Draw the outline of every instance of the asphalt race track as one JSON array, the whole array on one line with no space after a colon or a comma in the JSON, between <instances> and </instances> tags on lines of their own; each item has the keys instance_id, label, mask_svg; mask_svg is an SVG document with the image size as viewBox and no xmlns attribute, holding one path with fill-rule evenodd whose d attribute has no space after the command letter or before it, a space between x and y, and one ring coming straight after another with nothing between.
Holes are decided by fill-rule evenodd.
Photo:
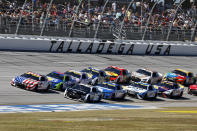
<instances>
[{"instance_id":1,"label":"asphalt race track","mask_svg":"<svg viewBox=\"0 0 197 131\"><path fill-rule=\"evenodd\" d=\"M0 105L9 105L32 104L59 104L80 103L80 102L67 99L63 97L63 92L52 91L45 93L39 93L28 91L21 89L13 87L10 84L11 79L15 76L23 73L28 71L32 71L37 73L46 74L52 71L57 71L64 72L70 69L79 70L83 69L90 66L102 69L108 66L113 65L122 67L126 68L131 71L134 71L140 67L144 68L146 67L164 73L172 70L177 68L181 68L197 73L197 57L170 56L136 56L126 55L128 56L120 55L114 55L82 54L54 53L43 53L21 52L7 52L1 51L0 54ZM152 101L139 100L134 98L127 97L125 101L115 101L103 100L103 103L122 103L136 105L143 105L163 107L173 106L177 106L186 107L186 106L193 107L197 107L197 96L189 95L185 92L182 99L173 99L158 97L156 100Z\"/></svg>"}]
</instances>

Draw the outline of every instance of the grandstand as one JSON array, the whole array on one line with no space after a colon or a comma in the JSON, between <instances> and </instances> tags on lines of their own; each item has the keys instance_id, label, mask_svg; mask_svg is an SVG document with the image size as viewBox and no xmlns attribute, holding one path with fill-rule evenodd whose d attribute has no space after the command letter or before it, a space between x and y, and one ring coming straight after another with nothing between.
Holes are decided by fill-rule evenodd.
<instances>
[{"instance_id":1,"label":"grandstand","mask_svg":"<svg viewBox=\"0 0 197 131\"><path fill-rule=\"evenodd\" d=\"M170 0L159 1L153 0L103 0L64 0L66 1L58 0L0 0L0 33L5 34L50 36L73 37L95 38L104 39L119 39L142 40L159 40L166 41L164 40L175 41L195 41L197 34L197 19L197 13L196 2L191 0L183 0L179 2Z\"/></svg>"}]
</instances>

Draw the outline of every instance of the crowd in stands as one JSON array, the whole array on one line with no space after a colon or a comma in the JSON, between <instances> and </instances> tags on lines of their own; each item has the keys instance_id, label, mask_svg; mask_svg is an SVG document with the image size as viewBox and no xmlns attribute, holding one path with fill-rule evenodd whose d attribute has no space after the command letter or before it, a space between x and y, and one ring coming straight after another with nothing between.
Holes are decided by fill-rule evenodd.
<instances>
[{"instance_id":1,"label":"crowd in stands","mask_svg":"<svg viewBox=\"0 0 197 131\"><path fill-rule=\"evenodd\" d=\"M127 12L126 11L128 4L121 4L116 2L112 2L108 3L103 16L102 15L103 5L99 5L91 3L89 5L87 1L82 3L77 14L76 10L80 0L66 0L66 2L56 3L58 2L52 4L46 23L52 26L57 26L57 28L59 24L64 24L69 27L76 16L76 25L86 26L95 25L101 20L101 25L105 27L116 26L120 24L124 17L124 14L126 14L125 20L125 26L131 26L144 28L148 20L149 15L154 3L155 2L134 2L131 6ZM195 5L192 5L190 9L186 10L179 8L177 15L174 21L173 20L177 6L177 4L171 5L165 5L161 2L156 5L153 11L152 15L150 19L149 28L158 30L165 27L169 27L172 23L174 29L187 30L194 29L197 17L197 9ZM12 0L8 1L0 0L0 15L1 19L6 18L10 22L17 23L22 12L22 19L21 24L27 24L32 25L32 18L34 24L38 24L42 26L47 13L47 9L49 6L50 1L44 2L41 0L27 0L24 10L22 9L23 3L17 2L17 0Z\"/></svg>"}]
</instances>

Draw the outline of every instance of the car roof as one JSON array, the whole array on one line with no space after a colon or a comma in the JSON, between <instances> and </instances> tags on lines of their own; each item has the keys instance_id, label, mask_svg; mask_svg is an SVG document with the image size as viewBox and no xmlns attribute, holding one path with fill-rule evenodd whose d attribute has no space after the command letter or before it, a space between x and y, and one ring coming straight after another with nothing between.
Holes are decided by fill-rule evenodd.
<instances>
[{"instance_id":1,"label":"car roof","mask_svg":"<svg viewBox=\"0 0 197 131\"><path fill-rule=\"evenodd\" d=\"M118 70L127 70L125 69L120 67L112 66L108 66L114 68Z\"/></svg>"},{"instance_id":2,"label":"car roof","mask_svg":"<svg viewBox=\"0 0 197 131\"><path fill-rule=\"evenodd\" d=\"M43 75L40 74L31 72L32 71L30 71L25 74L31 74L32 76L39 77Z\"/></svg>"},{"instance_id":3,"label":"car roof","mask_svg":"<svg viewBox=\"0 0 197 131\"><path fill-rule=\"evenodd\" d=\"M51 72L53 73L60 74L60 75L64 75L64 73L55 71Z\"/></svg>"},{"instance_id":4,"label":"car roof","mask_svg":"<svg viewBox=\"0 0 197 131\"><path fill-rule=\"evenodd\" d=\"M78 71L73 70L69 70L64 73L69 72L73 72L73 73L81 75L83 73Z\"/></svg>"},{"instance_id":5,"label":"car roof","mask_svg":"<svg viewBox=\"0 0 197 131\"><path fill-rule=\"evenodd\" d=\"M178 68L174 70L180 71L186 73L192 73L183 69Z\"/></svg>"}]
</instances>

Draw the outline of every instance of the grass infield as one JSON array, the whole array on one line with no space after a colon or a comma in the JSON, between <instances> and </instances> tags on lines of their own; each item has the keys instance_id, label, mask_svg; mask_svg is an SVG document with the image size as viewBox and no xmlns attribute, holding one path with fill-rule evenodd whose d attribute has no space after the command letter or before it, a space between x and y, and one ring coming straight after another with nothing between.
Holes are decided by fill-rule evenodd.
<instances>
[{"instance_id":1,"label":"grass infield","mask_svg":"<svg viewBox=\"0 0 197 131\"><path fill-rule=\"evenodd\" d=\"M127 131L136 130L141 131L143 130L150 131L197 131L197 108L163 108L161 109L144 109L136 110L138 109L126 110L113 110L91 111L85 111L63 112L53 112L31 113L18 113L0 114L0 131L76 131L74 130L81 131Z\"/></svg>"}]
</instances>

